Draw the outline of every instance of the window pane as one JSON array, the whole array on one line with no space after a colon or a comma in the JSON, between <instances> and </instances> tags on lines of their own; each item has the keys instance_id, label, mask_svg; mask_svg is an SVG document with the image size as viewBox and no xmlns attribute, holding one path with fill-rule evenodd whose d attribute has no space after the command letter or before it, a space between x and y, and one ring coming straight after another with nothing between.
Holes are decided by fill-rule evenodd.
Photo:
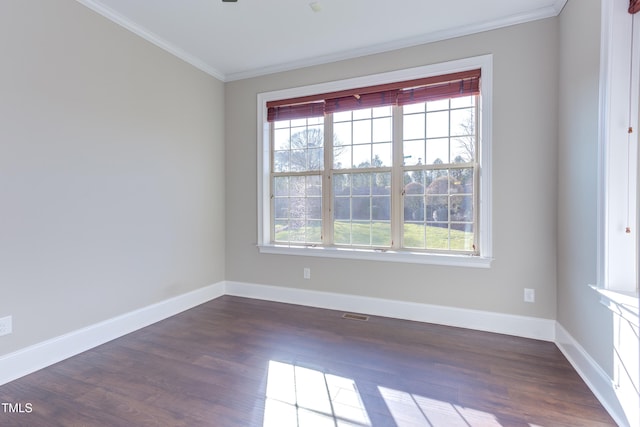
<instances>
[{"instance_id":1,"label":"window pane","mask_svg":"<svg viewBox=\"0 0 640 427\"><path fill-rule=\"evenodd\" d=\"M305 219L306 209L305 199L300 197L289 198L289 218Z\"/></svg>"},{"instance_id":2,"label":"window pane","mask_svg":"<svg viewBox=\"0 0 640 427\"><path fill-rule=\"evenodd\" d=\"M426 145L426 159L425 164L438 164L449 163L449 138L441 138L439 139L433 139L427 140Z\"/></svg>"},{"instance_id":3,"label":"window pane","mask_svg":"<svg viewBox=\"0 0 640 427\"><path fill-rule=\"evenodd\" d=\"M462 136L475 135L475 126L474 109L468 108L469 109L451 110L451 136Z\"/></svg>"},{"instance_id":4,"label":"window pane","mask_svg":"<svg viewBox=\"0 0 640 427\"><path fill-rule=\"evenodd\" d=\"M351 245L351 221L334 221L334 243L337 245Z\"/></svg>"},{"instance_id":5,"label":"window pane","mask_svg":"<svg viewBox=\"0 0 640 427\"><path fill-rule=\"evenodd\" d=\"M354 195L371 195L371 174L367 173L361 174L352 174L352 184L351 193Z\"/></svg>"},{"instance_id":6,"label":"window pane","mask_svg":"<svg viewBox=\"0 0 640 427\"><path fill-rule=\"evenodd\" d=\"M451 109L456 108L471 107L475 105L475 96L467 96L463 97L451 98Z\"/></svg>"},{"instance_id":7,"label":"window pane","mask_svg":"<svg viewBox=\"0 0 640 427\"><path fill-rule=\"evenodd\" d=\"M353 245L360 246L371 246L371 222L353 222L352 227L351 240Z\"/></svg>"},{"instance_id":8,"label":"window pane","mask_svg":"<svg viewBox=\"0 0 640 427\"><path fill-rule=\"evenodd\" d=\"M373 156L372 167L392 167L392 143L380 143L378 144L373 144L372 151L373 149Z\"/></svg>"},{"instance_id":9,"label":"window pane","mask_svg":"<svg viewBox=\"0 0 640 427\"><path fill-rule=\"evenodd\" d=\"M276 129L274 132L274 145L273 172L282 172L322 170L324 161L323 149L324 143L323 126L317 123L322 123L323 119L314 118L277 122L280 124L291 124L291 127Z\"/></svg>"},{"instance_id":10,"label":"window pane","mask_svg":"<svg viewBox=\"0 0 640 427\"><path fill-rule=\"evenodd\" d=\"M425 140L415 140L413 141L404 141L403 145L404 163L406 165L412 165L423 164L425 160Z\"/></svg>"},{"instance_id":11,"label":"window pane","mask_svg":"<svg viewBox=\"0 0 640 427\"><path fill-rule=\"evenodd\" d=\"M371 142L371 120L362 120L360 121L353 121L353 144L367 144Z\"/></svg>"},{"instance_id":12,"label":"window pane","mask_svg":"<svg viewBox=\"0 0 640 427\"><path fill-rule=\"evenodd\" d=\"M416 195L406 195L404 199L404 214L405 222L423 222L425 218L425 211L424 196L420 194Z\"/></svg>"},{"instance_id":13,"label":"window pane","mask_svg":"<svg viewBox=\"0 0 640 427\"><path fill-rule=\"evenodd\" d=\"M346 197L336 197L334 200L334 218L337 220L351 220L351 215L350 198Z\"/></svg>"},{"instance_id":14,"label":"window pane","mask_svg":"<svg viewBox=\"0 0 640 427\"><path fill-rule=\"evenodd\" d=\"M290 150L290 171L307 171L307 155L306 150Z\"/></svg>"},{"instance_id":15,"label":"window pane","mask_svg":"<svg viewBox=\"0 0 640 427\"><path fill-rule=\"evenodd\" d=\"M353 145L353 165L350 167L371 167L371 144L366 144L362 145Z\"/></svg>"},{"instance_id":16,"label":"window pane","mask_svg":"<svg viewBox=\"0 0 640 427\"><path fill-rule=\"evenodd\" d=\"M274 198L274 215L276 219L285 219L289 218L289 198Z\"/></svg>"},{"instance_id":17,"label":"window pane","mask_svg":"<svg viewBox=\"0 0 640 427\"><path fill-rule=\"evenodd\" d=\"M334 122L351 121L352 117L352 115L351 111L344 111L346 112L341 112L333 113L333 116Z\"/></svg>"},{"instance_id":18,"label":"window pane","mask_svg":"<svg viewBox=\"0 0 640 427\"><path fill-rule=\"evenodd\" d=\"M290 126L290 121L288 120L283 120L279 121L275 121L274 124L274 129L289 128Z\"/></svg>"},{"instance_id":19,"label":"window pane","mask_svg":"<svg viewBox=\"0 0 640 427\"><path fill-rule=\"evenodd\" d=\"M420 223L416 223L409 221L405 221L403 231L403 243L406 248L424 249L426 245L425 242L425 226Z\"/></svg>"},{"instance_id":20,"label":"window pane","mask_svg":"<svg viewBox=\"0 0 640 427\"><path fill-rule=\"evenodd\" d=\"M274 163L273 167L275 172L290 172L290 160L289 162L290 151L275 151L274 154Z\"/></svg>"},{"instance_id":21,"label":"window pane","mask_svg":"<svg viewBox=\"0 0 640 427\"><path fill-rule=\"evenodd\" d=\"M437 112L427 113L426 128L427 138L434 138L445 137L449 135L449 111L441 111Z\"/></svg>"},{"instance_id":22,"label":"window pane","mask_svg":"<svg viewBox=\"0 0 640 427\"><path fill-rule=\"evenodd\" d=\"M367 119L371 118L371 111L370 107L365 109L353 110L352 113L353 120Z\"/></svg>"},{"instance_id":23,"label":"window pane","mask_svg":"<svg viewBox=\"0 0 640 427\"><path fill-rule=\"evenodd\" d=\"M428 102L426 103L426 107L427 111L432 111L445 110L449 108L449 101L448 99L445 99L441 100Z\"/></svg>"},{"instance_id":24,"label":"window pane","mask_svg":"<svg viewBox=\"0 0 640 427\"><path fill-rule=\"evenodd\" d=\"M352 168L352 146L340 146L338 147L334 147L334 163L333 167L337 169L344 168Z\"/></svg>"},{"instance_id":25,"label":"window pane","mask_svg":"<svg viewBox=\"0 0 640 427\"><path fill-rule=\"evenodd\" d=\"M461 222L473 222L473 200L472 196L468 195L458 196L460 195L454 195L456 196L451 196L450 217L452 221Z\"/></svg>"},{"instance_id":26,"label":"window pane","mask_svg":"<svg viewBox=\"0 0 640 427\"><path fill-rule=\"evenodd\" d=\"M306 227L306 231L305 242L308 243L321 243L322 239L322 220L314 220L312 221L307 221Z\"/></svg>"},{"instance_id":27,"label":"window pane","mask_svg":"<svg viewBox=\"0 0 640 427\"><path fill-rule=\"evenodd\" d=\"M429 249L445 250L449 249L449 230L444 226L436 225L438 226L429 226L425 227L425 232L426 248Z\"/></svg>"},{"instance_id":28,"label":"window pane","mask_svg":"<svg viewBox=\"0 0 640 427\"><path fill-rule=\"evenodd\" d=\"M306 188L305 183L305 176L293 176L289 178L290 186L289 196L304 196Z\"/></svg>"},{"instance_id":29,"label":"window pane","mask_svg":"<svg viewBox=\"0 0 640 427\"><path fill-rule=\"evenodd\" d=\"M334 244L339 245L389 247L391 243L391 193L390 188L391 172L378 173L334 174Z\"/></svg>"},{"instance_id":30,"label":"window pane","mask_svg":"<svg viewBox=\"0 0 640 427\"><path fill-rule=\"evenodd\" d=\"M390 117L383 118L373 119L373 133L372 142L390 142L392 139L392 122Z\"/></svg>"},{"instance_id":31,"label":"window pane","mask_svg":"<svg viewBox=\"0 0 640 427\"><path fill-rule=\"evenodd\" d=\"M391 173L377 173L372 175L372 186L373 184L372 193L375 195L391 195Z\"/></svg>"},{"instance_id":32,"label":"window pane","mask_svg":"<svg viewBox=\"0 0 640 427\"><path fill-rule=\"evenodd\" d=\"M355 220L367 220L371 219L371 201L369 197L354 197L352 200L352 218Z\"/></svg>"},{"instance_id":33,"label":"window pane","mask_svg":"<svg viewBox=\"0 0 640 427\"><path fill-rule=\"evenodd\" d=\"M391 117L392 113L392 109L391 106L385 106L381 107L377 107L372 109L372 117Z\"/></svg>"},{"instance_id":34,"label":"window pane","mask_svg":"<svg viewBox=\"0 0 640 427\"><path fill-rule=\"evenodd\" d=\"M307 198L306 211L306 218L308 219L321 220L322 216L322 198L318 197Z\"/></svg>"},{"instance_id":35,"label":"window pane","mask_svg":"<svg viewBox=\"0 0 640 427\"><path fill-rule=\"evenodd\" d=\"M451 158L453 163L459 163L472 162L476 156L474 155L475 149L475 137L471 136L467 137L462 137L456 138L451 140Z\"/></svg>"},{"instance_id":36,"label":"window pane","mask_svg":"<svg viewBox=\"0 0 640 427\"><path fill-rule=\"evenodd\" d=\"M334 146L339 145L351 145L351 132L352 126L351 122L344 122L342 123L334 123L333 127L334 135Z\"/></svg>"},{"instance_id":37,"label":"window pane","mask_svg":"<svg viewBox=\"0 0 640 427\"><path fill-rule=\"evenodd\" d=\"M322 181L321 176L306 176L306 192L307 196L322 196Z\"/></svg>"},{"instance_id":38,"label":"window pane","mask_svg":"<svg viewBox=\"0 0 640 427\"><path fill-rule=\"evenodd\" d=\"M373 224L372 231L371 242L372 246L377 247L386 247L390 246L391 238L391 224L388 222L376 222Z\"/></svg>"},{"instance_id":39,"label":"window pane","mask_svg":"<svg viewBox=\"0 0 640 427\"><path fill-rule=\"evenodd\" d=\"M322 205L322 177L318 175L310 175L308 176L294 176L274 177L273 184L273 205L275 234L273 239L277 242L298 243L321 243Z\"/></svg>"},{"instance_id":40,"label":"window pane","mask_svg":"<svg viewBox=\"0 0 640 427\"><path fill-rule=\"evenodd\" d=\"M289 189L289 177L278 177L274 178L274 190L273 192L275 197L288 195Z\"/></svg>"},{"instance_id":41,"label":"window pane","mask_svg":"<svg viewBox=\"0 0 640 427\"><path fill-rule=\"evenodd\" d=\"M274 131L274 150L288 150L290 147L290 128L284 129L278 129Z\"/></svg>"},{"instance_id":42,"label":"window pane","mask_svg":"<svg viewBox=\"0 0 640 427\"><path fill-rule=\"evenodd\" d=\"M460 169L451 169L450 174L451 175L454 187L452 190L453 193L466 194L473 195L474 187L474 181L473 168L464 168Z\"/></svg>"},{"instance_id":43,"label":"window pane","mask_svg":"<svg viewBox=\"0 0 640 427\"><path fill-rule=\"evenodd\" d=\"M351 182L351 178L349 174L334 174L333 177L334 191L334 195L350 195Z\"/></svg>"},{"instance_id":44,"label":"window pane","mask_svg":"<svg viewBox=\"0 0 640 427\"><path fill-rule=\"evenodd\" d=\"M307 165L306 170L322 170L324 163L324 152L323 148L314 148L307 150Z\"/></svg>"},{"instance_id":45,"label":"window pane","mask_svg":"<svg viewBox=\"0 0 640 427\"><path fill-rule=\"evenodd\" d=\"M425 114L415 114L407 115L405 114L403 118L403 137L405 140L414 139L421 139L425 138Z\"/></svg>"},{"instance_id":46,"label":"window pane","mask_svg":"<svg viewBox=\"0 0 640 427\"><path fill-rule=\"evenodd\" d=\"M403 112L406 114L425 112L425 109L426 103L422 102L423 103L408 104L403 106Z\"/></svg>"},{"instance_id":47,"label":"window pane","mask_svg":"<svg viewBox=\"0 0 640 427\"><path fill-rule=\"evenodd\" d=\"M371 198L371 218L374 220L381 220L390 221L391 215L390 197L381 196L377 196Z\"/></svg>"},{"instance_id":48,"label":"window pane","mask_svg":"<svg viewBox=\"0 0 640 427\"><path fill-rule=\"evenodd\" d=\"M470 224L453 224L451 232L450 249L455 250L474 251L474 241L473 224L469 223Z\"/></svg>"}]
</instances>

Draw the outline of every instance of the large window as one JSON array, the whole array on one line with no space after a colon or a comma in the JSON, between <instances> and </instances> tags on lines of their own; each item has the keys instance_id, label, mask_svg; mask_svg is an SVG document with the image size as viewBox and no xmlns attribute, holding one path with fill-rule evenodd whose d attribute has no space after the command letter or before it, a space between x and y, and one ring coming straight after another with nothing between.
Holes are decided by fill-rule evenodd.
<instances>
[{"instance_id":1,"label":"large window","mask_svg":"<svg viewBox=\"0 0 640 427\"><path fill-rule=\"evenodd\" d=\"M317 86L259 95L260 146L259 245L263 252L365 258L386 260L487 266L491 256L490 234L489 135L491 66L490 56Z\"/></svg>"}]
</instances>

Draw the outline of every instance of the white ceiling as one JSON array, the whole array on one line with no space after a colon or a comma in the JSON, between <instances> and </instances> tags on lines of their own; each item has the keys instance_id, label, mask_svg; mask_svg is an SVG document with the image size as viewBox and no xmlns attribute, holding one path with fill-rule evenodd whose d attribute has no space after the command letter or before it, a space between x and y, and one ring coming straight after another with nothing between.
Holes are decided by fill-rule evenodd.
<instances>
[{"instance_id":1,"label":"white ceiling","mask_svg":"<svg viewBox=\"0 0 640 427\"><path fill-rule=\"evenodd\" d=\"M239 0L235 3L224 3L220 0L76 0L88 7L206 72L224 81L230 81L401 48L459 36L558 15L567 0ZM310 3L316 3L320 10L314 13Z\"/></svg>"}]
</instances>

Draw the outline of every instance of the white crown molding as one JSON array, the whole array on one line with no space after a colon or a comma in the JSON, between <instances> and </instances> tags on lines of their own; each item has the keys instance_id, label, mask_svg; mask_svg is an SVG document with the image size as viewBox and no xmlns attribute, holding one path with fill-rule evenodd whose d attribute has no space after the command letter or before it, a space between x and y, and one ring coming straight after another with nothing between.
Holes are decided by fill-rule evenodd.
<instances>
[{"instance_id":1,"label":"white crown molding","mask_svg":"<svg viewBox=\"0 0 640 427\"><path fill-rule=\"evenodd\" d=\"M561 13L565 6L568 0L556 0L553 6L554 10L556 11L556 15L558 15Z\"/></svg>"},{"instance_id":2,"label":"white crown molding","mask_svg":"<svg viewBox=\"0 0 640 427\"><path fill-rule=\"evenodd\" d=\"M106 18L128 30L151 43L200 70L222 81L225 81L225 75L210 64L186 52L182 49L167 41L113 10L102 4L96 0L75 0L78 2Z\"/></svg>"},{"instance_id":3,"label":"white crown molding","mask_svg":"<svg viewBox=\"0 0 640 427\"><path fill-rule=\"evenodd\" d=\"M376 45L363 48L343 51L332 54L299 60L256 69L225 74L225 82L257 77L264 75L287 71L361 57L441 41L525 23L533 21L557 16L565 5L567 0L556 0L554 5L525 13L511 16L497 20L491 20L459 28L427 33L419 36Z\"/></svg>"},{"instance_id":4,"label":"white crown molding","mask_svg":"<svg viewBox=\"0 0 640 427\"><path fill-rule=\"evenodd\" d=\"M250 78L312 66L319 65L406 48L501 28L556 16L561 12L567 0L556 0L553 5L521 14L513 15L502 19L487 21L466 27L433 32L414 37L368 47L343 51L332 54L283 63L270 66L228 73L221 72L216 67L189 53L104 5L98 0L75 0L108 19L204 72L224 82L239 80Z\"/></svg>"}]
</instances>

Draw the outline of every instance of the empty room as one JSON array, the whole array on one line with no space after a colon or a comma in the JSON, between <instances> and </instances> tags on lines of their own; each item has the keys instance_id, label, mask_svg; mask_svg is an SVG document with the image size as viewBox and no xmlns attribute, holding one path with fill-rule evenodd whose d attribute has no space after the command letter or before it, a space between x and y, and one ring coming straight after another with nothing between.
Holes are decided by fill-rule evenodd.
<instances>
[{"instance_id":1,"label":"empty room","mask_svg":"<svg viewBox=\"0 0 640 427\"><path fill-rule=\"evenodd\" d=\"M640 0L402 0L0 0L0 426L220 426L301 427L526 426L640 426L639 323L638 319L639 207Z\"/></svg>"}]
</instances>

